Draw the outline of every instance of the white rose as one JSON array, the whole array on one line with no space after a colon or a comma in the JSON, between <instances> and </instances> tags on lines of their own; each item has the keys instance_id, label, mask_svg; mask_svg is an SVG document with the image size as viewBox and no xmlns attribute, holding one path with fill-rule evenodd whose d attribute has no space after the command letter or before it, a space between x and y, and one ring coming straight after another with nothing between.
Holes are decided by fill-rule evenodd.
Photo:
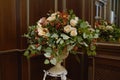
<instances>
[{"instance_id":1,"label":"white rose","mask_svg":"<svg viewBox=\"0 0 120 80\"><path fill-rule=\"evenodd\" d=\"M49 21L54 21L56 18L56 16L51 16L46 19Z\"/></svg>"},{"instance_id":2,"label":"white rose","mask_svg":"<svg viewBox=\"0 0 120 80\"><path fill-rule=\"evenodd\" d=\"M36 24L40 27L41 27L43 26L39 23Z\"/></svg>"},{"instance_id":3,"label":"white rose","mask_svg":"<svg viewBox=\"0 0 120 80\"><path fill-rule=\"evenodd\" d=\"M70 25L74 27L75 26L77 25L78 21L79 20L71 19L70 21Z\"/></svg>"},{"instance_id":4,"label":"white rose","mask_svg":"<svg viewBox=\"0 0 120 80\"><path fill-rule=\"evenodd\" d=\"M90 28L88 29L92 32L96 31L92 28Z\"/></svg>"},{"instance_id":5,"label":"white rose","mask_svg":"<svg viewBox=\"0 0 120 80\"><path fill-rule=\"evenodd\" d=\"M38 27L37 31L38 29L38 35L41 36L47 36L45 35L49 32L47 28Z\"/></svg>"},{"instance_id":6,"label":"white rose","mask_svg":"<svg viewBox=\"0 0 120 80\"><path fill-rule=\"evenodd\" d=\"M113 30L113 27L111 26L106 26L106 30Z\"/></svg>"},{"instance_id":7,"label":"white rose","mask_svg":"<svg viewBox=\"0 0 120 80\"><path fill-rule=\"evenodd\" d=\"M76 36L77 34L77 29L76 28L72 28L71 32L70 33L71 36Z\"/></svg>"},{"instance_id":8,"label":"white rose","mask_svg":"<svg viewBox=\"0 0 120 80\"><path fill-rule=\"evenodd\" d=\"M75 20L78 21L80 19L77 17L75 17Z\"/></svg>"},{"instance_id":9,"label":"white rose","mask_svg":"<svg viewBox=\"0 0 120 80\"><path fill-rule=\"evenodd\" d=\"M51 16L55 16L59 13L58 12L54 12L56 13L51 14Z\"/></svg>"},{"instance_id":10,"label":"white rose","mask_svg":"<svg viewBox=\"0 0 120 80\"><path fill-rule=\"evenodd\" d=\"M69 33L71 30L72 29L70 25L68 25L64 27L64 31L67 33Z\"/></svg>"},{"instance_id":11,"label":"white rose","mask_svg":"<svg viewBox=\"0 0 120 80\"><path fill-rule=\"evenodd\" d=\"M87 26L90 27L91 27L91 26L87 20L86 22Z\"/></svg>"}]
</instances>

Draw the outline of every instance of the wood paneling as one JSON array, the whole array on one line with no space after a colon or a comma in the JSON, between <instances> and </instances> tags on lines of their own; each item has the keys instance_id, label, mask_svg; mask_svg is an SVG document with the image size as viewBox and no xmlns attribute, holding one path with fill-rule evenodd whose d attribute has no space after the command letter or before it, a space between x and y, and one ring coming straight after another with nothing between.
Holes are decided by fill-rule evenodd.
<instances>
[{"instance_id":1,"label":"wood paneling","mask_svg":"<svg viewBox=\"0 0 120 80\"><path fill-rule=\"evenodd\" d=\"M22 48L23 47L24 49L25 42L23 38L22 37L23 33L25 33L27 25L26 27L26 1L24 0L0 0L0 50L4 51L3 50Z\"/></svg>"},{"instance_id":2,"label":"wood paneling","mask_svg":"<svg viewBox=\"0 0 120 80\"><path fill-rule=\"evenodd\" d=\"M95 64L94 68L95 66L94 70L95 74L94 76L95 80L120 80L120 75L119 77L120 71L120 62L119 64L120 60L120 44L118 43L113 44L115 43L98 43L97 50L97 56L96 54L95 59L94 66Z\"/></svg>"},{"instance_id":3,"label":"wood paneling","mask_svg":"<svg viewBox=\"0 0 120 80\"><path fill-rule=\"evenodd\" d=\"M17 35L16 28L16 0L6 0L8 1L4 0L0 0L0 50L10 49L15 48L17 47L16 42L17 44L17 36L16 33Z\"/></svg>"},{"instance_id":4,"label":"wood paneling","mask_svg":"<svg viewBox=\"0 0 120 80\"><path fill-rule=\"evenodd\" d=\"M67 1L66 4L67 2L66 8L67 6L67 10L71 10L72 9L75 13L75 14L81 18L83 18L82 13L83 8L82 7L83 4L82 3L83 0L65 0Z\"/></svg>"},{"instance_id":5,"label":"wood paneling","mask_svg":"<svg viewBox=\"0 0 120 80\"><path fill-rule=\"evenodd\" d=\"M30 0L30 6L29 4L30 8L30 13L29 11L30 17L29 15L30 21L30 25L36 24L36 23L41 17L45 16L46 17L49 10L54 10L54 0Z\"/></svg>"},{"instance_id":6,"label":"wood paneling","mask_svg":"<svg viewBox=\"0 0 120 80\"><path fill-rule=\"evenodd\" d=\"M1 76L1 80L21 80L19 79L18 78L18 68L17 57L14 56L16 55L0 55L0 61L1 65L0 63L0 68L1 72L0 70L1 75L0 76Z\"/></svg>"},{"instance_id":7,"label":"wood paneling","mask_svg":"<svg viewBox=\"0 0 120 80\"><path fill-rule=\"evenodd\" d=\"M26 39L23 37L21 36L24 35L25 32L26 34L28 26L27 25L27 5L26 7L27 1L25 0L20 0L20 8L19 6L20 10L20 27L19 25L20 29L19 27L19 34L18 32L19 36L18 40L19 38L18 43L19 46L17 47L20 49L25 49L27 45L26 43Z\"/></svg>"}]
</instances>

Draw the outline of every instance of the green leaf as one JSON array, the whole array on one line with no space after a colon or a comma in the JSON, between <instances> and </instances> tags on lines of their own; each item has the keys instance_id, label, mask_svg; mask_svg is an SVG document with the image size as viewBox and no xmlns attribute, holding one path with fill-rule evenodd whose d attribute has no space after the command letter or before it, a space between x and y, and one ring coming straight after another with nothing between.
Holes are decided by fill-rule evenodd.
<instances>
[{"instance_id":1,"label":"green leaf","mask_svg":"<svg viewBox=\"0 0 120 80\"><path fill-rule=\"evenodd\" d=\"M28 56L29 55L29 51L27 49L24 53L24 56Z\"/></svg>"},{"instance_id":2,"label":"green leaf","mask_svg":"<svg viewBox=\"0 0 120 80\"><path fill-rule=\"evenodd\" d=\"M70 45L67 47L67 51L70 51L74 48L75 44L74 45Z\"/></svg>"},{"instance_id":3,"label":"green leaf","mask_svg":"<svg viewBox=\"0 0 120 80\"><path fill-rule=\"evenodd\" d=\"M51 57L51 53L45 53L44 56L48 58L49 57Z\"/></svg>"},{"instance_id":4,"label":"green leaf","mask_svg":"<svg viewBox=\"0 0 120 80\"><path fill-rule=\"evenodd\" d=\"M31 50L31 54L35 54L36 52L36 50Z\"/></svg>"},{"instance_id":5,"label":"green leaf","mask_svg":"<svg viewBox=\"0 0 120 80\"><path fill-rule=\"evenodd\" d=\"M55 33L50 37L55 38L57 39L58 37L59 36Z\"/></svg>"},{"instance_id":6,"label":"green leaf","mask_svg":"<svg viewBox=\"0 0 120 80\"><path fill-rule=\"evenodd\" d=\"M36 49L40 51L42 47L41 45Z\"/></svg>"},{"instance_id":7,"label":"green leaf","mask_svg":"<svg viewBox=\"0 0 120 80\"><path fill-rule=\"evenodd\" d=\"M78 42L81 42L83 40L82 37L78 36L78 39L77 37Z\"/></svg>"},{"instance_id":8,"label":"green leaf","mask_svg":"<svg viewBox=\"0 0 120 80\"><path fill-rule=\"evenodd\" d=\"M47 53L52 53L52 49L49 47L43 50Z\"/></svg>"},{"instance_id":9,"label":"green leaf","mask_svg":"<svg viewBox=\"0 0 120 80\"><path fill-rule=\"evenodd\" d=\"M51 64L56 65L57 62L56 58L52 58L50 61Z\"/></svg>"},{"instance_id":10,"label":"green leaf","mask_svg":"<svg viewBox=\"0 0 120 80\"><path fill-rule=\"evenodd\" d=\"M83 37L85 40L88 36L86 33L83 33Z\"/></svg>"},{"instance_id":11,"label":"green leaf","mask_svg":"<svg viewBox=\"0 0 120 80\"><path fill-rule=\"evenodd\" d=\"M69 36L65 34L61 34L61 37L65 40L69 39L70 37Z\"/></svg>"},{"instance_id":12,"label":"green leaf","mask_svg":"<svg viewBox=\"0 0 120 80\"><path fill-rule=\"evenodd\" d=\"M100 35L96 34L95 33L94 38L98 38L99 36Z\"/></svg>"},{"instance_id":13,"label":"green leaf","mask_svg":"<svg viewBox=\"0 0 120 80\"><path fill-rule=\"evenodd\" d=\"M61 39L60 44L63 44L64 42L64 40L62 40Z\"/></svg>"},{"instance_id":14,"label":"green leaf","mask_svg":"<svg viewBox=\"0 0 120 80\"><path fill-rule=\"evenodd\" d=\"M92 50L92 51L96 49L96 46L90 46L90 50Z\"/></svg>"},{"instance_id":15,"label":"green leaf","mask_svg":"<svg viewBox=\"0 0 120 80\"><path fill-rule=\"evenodd\" d=\"M84 42L83 41L84 46L88 47L88 44Z\"/></svg>"},{"instance_id":16,"label":"green leaf","mask_svg":"<svg viewBox=\"0 0 120 80\"><path fill-rule=\"evenodd\" d=\"M61 38L60 38L56 41L57 45L61 40Z\"/></svg>"},{"instance_id":17,"label":"green leaf","mask_svg":"<svg viewBox=\"0 0 120 80\"><path fill-rule=\"evenodd\" d=\"M49 64L50 63L48 59L45 59L44 64Z\"/></svg>"},{"instance_id":18,"label":"green leaf","mask_svg":"<svg viewBox=\"0 0 120 80\"><path fill-rule=\"evenodd\" d=\"M83 22L80 24L81 28L87 28L88 26L86 22Z\"/></svg>"},{"instance_id":19,"label":"green leaf","mask_svg":"<svg viewBox=\"0 0 120 80\"><path fill-rule=\"evenodd\" d=\"M29 46L33 49L35 49L37 48L33 45L31 45Z\"/></svg>"}]
</instances>

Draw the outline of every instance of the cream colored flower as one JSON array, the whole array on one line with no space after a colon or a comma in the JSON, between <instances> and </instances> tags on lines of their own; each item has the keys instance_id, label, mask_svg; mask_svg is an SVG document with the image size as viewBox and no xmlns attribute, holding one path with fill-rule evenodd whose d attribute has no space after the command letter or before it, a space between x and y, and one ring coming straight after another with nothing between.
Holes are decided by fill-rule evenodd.
<instances>
[{"instance_id":1,"label":"cream colored flower","mask_svg":"<svg viewBox=\"0 0 120 80\"><path fill-rule=\"evenodd\" d=\"M54 21L56 19L56 15L60 12L56 12L56 13L51 14L51 16L46 19L49 21Z\"/></svg>"},{"instance_id":2,"label":"cream colored flower","mask_svg":"<svg viewBox=\"0 0 120 80\"><path fill-rule=\"evenodd\" d=\"M72 28L70 34L72 36L76 36L77 34L77 29L76 28Z\"/></svg>"},{"instance_id":3,"label":"cream colored flower","mask_svg":"<svg viewBox=\"0 0 120 80\"><path fill-rule=\"evenodd\" d=\"M47 28L38 27L37 31L38 29L38 35L41 36L48 36L46 34L49 32Z\"/></svg>"},{"instance_id":4,"label":"cream colored flower","mask_svg":"<svg viewBox=\"0 0 120 80\"><path fill-rule=\"evenodd\" d=\"M72 28L71 29L71 25L68 25L64 27L64 31L67 33L69 33L70 32Z\"/></svg>"},{"instance_id":5,"label":"cream colored flower","mask_svg":"<svg viewBox=\"0 0 120 80\"><path fill-rule=\"evenodd\" d=\"M96 31L91 27L88 29L92 32Z\"/></svg>"},{"instance_id":6,"label":"cream colored flower","mask_svg":"<svg viewBox=\"0 0 120 80\"><path fill-rule=\"evenodd\" d=\"M113 27L108 25L107 27L106 25L106 30L113 30Z\"/></svg>"},{"instance_id":7,"label":"cream colored flower","mask_svg":"<svg viewBox=\"0 0 120 80\"><path fill-rule=\"evenodd\" d=\"M76 16L75 19L71 19L70 21L70 25L74 27L75 26L76 26L78 22L78 18Z\"/></svg>"},{"instance_id":8,"label":"cream colored flower","mask_svg":"<svg viewBox=\"0 0 120 80\"><path fill-rule=\"evenodd\" d=\"M80 19L77 17L75 17L75 20L78 21Z\"/></svg>"},{"instance_id":9,"label":"cream colored flower","mask_svg":"<svg viewBox=\"0 0 120 80\"><path fill-rule=\"evenodd\" d=\"M38 21L37 24L39 27L43 27L42 26Z\"/></svg>"},{"instance_id":10,"label":"cream colored flower","mask_svg":"<svg viewBox=\"0 0 120 80\"><path fill-rule=\"evenodd\" d=\"M50 22L55 20L56 18L56 16L51 16L47 18L48 22L49 20Z\"/></svg>"},{"instance_id":11,"label":"cream colored flower","mask_svg":"<svg viewBox=\"0 0 120 80\"><path fill-rule=\"evenodd\" d=\"M51 15L51 16L55 16L60 12L56 12L52 14Z\"/></svg>"},{"instance_id":12,"label":"cream colored flower","mask_svg":"<svg viewBox=\"0 0 120 80\"><path fill-rule=\"evenodd\" d=\"M91 27L91 26L87 20L86 22L87 26L90 27Z\"/></svg>"}]
</instances>

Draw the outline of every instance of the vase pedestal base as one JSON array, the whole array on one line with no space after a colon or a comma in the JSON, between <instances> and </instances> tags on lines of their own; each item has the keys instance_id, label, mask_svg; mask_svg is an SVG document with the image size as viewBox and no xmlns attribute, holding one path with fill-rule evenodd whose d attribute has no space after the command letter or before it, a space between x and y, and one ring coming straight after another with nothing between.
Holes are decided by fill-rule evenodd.
<instances>
[{"instance_id":1,"label":"vase pedestal base","mask_svg":"<svg viewBox=\"0 0 120 80\"><path fill-rule=\"evenodd\" d=\"M67 70L60 64L62 63L57 63L57 64L48 70L46 72L44 69L44 75L43 80L45 80L47 76L47 75L53 77L61 77L61 80L67 80L66 74L67 76Z\"/></svg>"}]
</instances>

